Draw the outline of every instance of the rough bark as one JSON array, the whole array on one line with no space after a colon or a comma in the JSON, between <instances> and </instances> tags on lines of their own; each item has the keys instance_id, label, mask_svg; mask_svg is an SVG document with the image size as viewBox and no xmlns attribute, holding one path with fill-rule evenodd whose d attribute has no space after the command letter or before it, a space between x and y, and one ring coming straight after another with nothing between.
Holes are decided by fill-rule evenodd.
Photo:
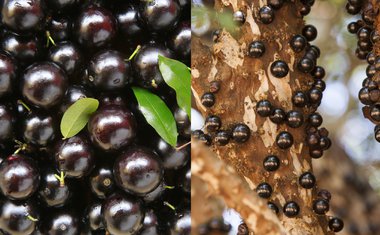
<instances>
[{"instance_id":1,"label":"rough bark","mask_svg":"<svg viewBox=\"0 0 380 235\"><path fill-rule=\"evenodd\" d=\"M196 231L199 225L207 223L211 219L217 217L221 217L225 207L224 201L221 199L219 195L212 194L209 189L206 183L197 175L193 173L191 183L191 189L192 187L191 195L192 227L192 231Z\"/></svg>"},{"instance_id":2,"label":"rough bark","mask_svg":"<svg viewBox=\"0 0 380 235\"><path fill-rule=\"evenodd\" d=\"M196 141L193 141L191 150L192 156L192 174L206 182L213 195L218 195L222 197L229 208L232 208L239 212L242 217L245 218L250 230L255 232L255 234L280 235L287 234L274 212L269 209L265 200L261 199L256 195L252 193L247 183L242 180L240 176L236 173L234 169L228 166L200 143Z\"/></svg>"},{"instance_id":3,"label":"rough bark","mask_svg":"<svg viewBox=\"0 0 380 235\"><path fill-rule=\"evenodd\" d=\"M249 1L224 0L216 2L215 8L219 11L228 8L234 11L241 10L246 14L246 22L241 28L237 36L233 36L224 29L220 35L217 43L210 45L205 43L199 38L193 38L192 43L192 88L197 106L204 116L211 114L219 115L223 123L223 130L237 123L243 122L251 128L251 135L249 141L243 144L231 143L225 146L212 146L215 153L229 165L234 167L237 172L245 179L253 193L258 183L267 182L275 189L270 200L276 203L281 209L285 202L293 200L299 204L301 209L300 215L295 218L288 218L280 213L279 218L288 234L303 234L308 235L333 234L327 227L327 218L323 216L317 216L311 209L312 201L316 193L315 189L309 190L301 188L298 184L298 178L303 172L312 170L308 147L304 144L306 136L305 131L306 123L301 128L293 129L288 127L284 124L276 125L267 118L259 117L255 110L256 102L262 99L267 99L276 107L280 107L287 111L293 109L291 99L293 91L298 90L307 91L310 87L311 77L297 70L296 63L303 56L302 52L295 54L288 45L291 35L300 34L304 23L297 11L298 3L286 2L282 8L275 13L275 19L270 25L263 25L257 21L257 11L267 1ZM220 90L216 95L216 104L211 108L205 108L200 102L200 98L204 92L208 91L210 81L219 80L222 85ZM289 75L284 78L279 79L272 76L269 70L271 64L276 58L287 62L290 69ZM267 50L261 59L254 59L247 56L247 45L255 39L264 41ZM294 137L294 144L289 150L281 150L276 146L275 141L277 134L285 130L289 131ZM262 166L263 159L269 154L274 154L280 157L282 165L279 170L273 173L266 172ZM303 111L305 118L313 110L306 107ZM244 218L249 223L249 218Z\"/></svg>"}]
</instances>

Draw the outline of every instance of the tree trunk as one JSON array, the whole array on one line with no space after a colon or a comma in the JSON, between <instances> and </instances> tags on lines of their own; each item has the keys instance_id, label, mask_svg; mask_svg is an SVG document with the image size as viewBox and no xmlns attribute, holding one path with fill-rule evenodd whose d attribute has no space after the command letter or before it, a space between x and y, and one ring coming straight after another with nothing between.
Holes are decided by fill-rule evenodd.
<instances>
[{"instance_id":1,"label":"tree trunk","mask_svg":"<svg viewBox=\"0 0 380 235\"><path fill-rule=\"evenodd\" d=\"M297 202L300 207L300 214L294 218L288 218L281 212L278 217L287 234L302 234L306 235L335 234L328 230L327 216L317 216L312 209L312 202L316 197L317 189L303 189L298 183L299 176L306 171L313 171L308 147L305 143L306 135L306 122L299 128L291 128L284 124L278 125L265 118L259 116L256 111L256 104L259 100L268 99L274 107L279 107L286 111L294 110L301 110L305 119L314 110L314 106L302 109L293 107L292 100L292 95L297 89L306 92L311 88L313 78L308 74L300 72L296 65L305 52L294 53L289 44L291 37L300 33L305 23L298 12L301 3L285 2L283 7L275 12L275 19L271 24L265 25L259 22L257 18L258 9L265 4L265 0L255 0L251 2L228 0L217 0L214 7L218 11L230 9L234 12L240 10L245 13L246 22L241 26L239 32L233 36L224 29L219 35L217 42L211 45L200 38L192 38L192 89L196 104L204 117L211 114L219 116L222 121L222 129L229 129L237 123L244 123L249 126L251 133L249 140L243 144L239 144L232 141L225 146L218 146L213 143L212 148L215 153L229 165L233 167L248 184L252 194L259 183L266 182L272 186L273 192L269 200L275 203L281 210L285 203L291 201ZM201 103L201 96L209 90L210 81L220 81L221 89L215 94L216 100L214 107L206 108ZM273 76L270 71L270 66L277 58L287 62L290 71L286 77L280 79ZM256 59L247 56L247 47L253 40L260 40L264 42L266 50L262 58ZM263 159L270 154L277 155L281 161L280 169L271 174L263 169ZM287 131L291 133L294 139L294 144L289 149L283 150L276 145L276 136L282 131ZM244 218L249 225L250 218ZM213 162L205 162L211 166ZM261 226L267 226L264 222Z\"/></svg>"}]
</instances>

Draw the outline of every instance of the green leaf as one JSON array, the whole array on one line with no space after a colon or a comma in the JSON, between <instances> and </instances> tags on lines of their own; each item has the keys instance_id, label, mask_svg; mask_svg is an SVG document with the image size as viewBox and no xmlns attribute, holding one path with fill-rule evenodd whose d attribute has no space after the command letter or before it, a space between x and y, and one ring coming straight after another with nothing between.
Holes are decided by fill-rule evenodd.
<instances>
[{"instance_id":1,"label":"green leaf","mask_svg":"<svg viewBox=\"0 0 380 235\"><path fill-rule=\"evenodd\" d=\"M137 87L131 87L137 99L139 106L140 110L149 124L150 124L165 141L174 147L176 146L178 133L176 123L173 114L161 98L145 89Z\"/></svg>"},{"instance_id":2,"label":"green leaf","mask_svg":"<svg viewBox=\"0 0 380 235\"><path fill-rule=\"evenodd\" d=\"M186 111L187 115L191 118L191 75L189 70L187 66L179 61L175 60L159 55L158 57L159 61L159 68L162 75L165 81L169 86L175 90L176 94L177 102L180 108Z\"/></svg>"},{"instance_id":3,"label":"green leaf","mask_svg":"<svg viewBox=\"0 0 380 235\"><path fill-rule=\"evenodd\" d=\"M64 114L62 118L60 127L62 135L64 139L72 137L79 133L86 125L90 117L98 108L99 104L98 100L91 98L81 98L69 107Z\"/></svg>"}]
</instances>

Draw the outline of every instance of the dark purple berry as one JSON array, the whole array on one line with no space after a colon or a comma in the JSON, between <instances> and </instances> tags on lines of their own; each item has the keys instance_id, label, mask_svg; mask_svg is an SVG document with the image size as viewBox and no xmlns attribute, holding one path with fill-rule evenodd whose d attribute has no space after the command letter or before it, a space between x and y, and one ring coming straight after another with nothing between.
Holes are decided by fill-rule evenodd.
<instances>
[{"instance_id":1,"label":"dark purple berry","mask_svg":"<svg viewBox=\"0 0 380 235\"><path fill-rule=\"evenodd\" d=\"M279 133L276 138L276 143L279 148L284 149L290 148L293 144L293 137L289 132L283 131Z\"/></svg>"},{"instance_id":2,"label":"dark purple berry","mask_svg":"<svg viewBox=\"0 0 380 235\"><path fill-rule=\"evenodd\" d=\"M259 20L264 24L271 24L274 19L274 10L269 6L264 6L260 8L259 13Z\"/></svg>"},{"instance_id":3,"label":"dark purple berry","mask_svg":"<svg viewBox=\"0 0 380 235\"><path fill-rule=\"evenodd\" d=\"M266 157L263 162L263 166L266 171L276 171L280 166L280 161L278 157L274 155L270 155Z\"/></svg>"},{"instance_id":4,"label":"dark purple berry","mask_svg":"<svg viewBox=\"0 0 380 235\"><path fill-rule=\"evenodd\" d=\"M0 189L1 193L10 199L15 200L19 200L26 199L32 196L37 190L39 186L40 180L40 175L36 164L29 156L15 155L10 156L1 162L0 167Z\"/></svg>"},{"instance_id":5,"label":"dark purple berry","mask_svg":"<svg viewBox=\"0 0 380 235\"><path fill-rule=\"evenodd\" d=\"M317 199L313 201L313 210L316 214L321 215L322 215L326 214L329 210L329 202L327 200L323 199Z\"/></svg>"},{"instance_id":6,"label":"dark purple berry","mask_svg":"<svg viewBox=\"0 0 380 235\"><path fill-rule=\"evenodd\" d=\"M264 198L269 198L271 195L273 191L271 186L267 183L261 183L257 186L256 191L259 197Z\"/></svg>"},{"instance_id":7,"label":"dark purple berry","mask_svg":"<svg viewBox=\"0 0 380 235\"><path fill-rule=\"evenodd\" d=\"M250 57L257 58L262 57L265 52L265 46L263 42L261 41L254 41L250 43L248 47L248 54Z\"/></svg>"},{"instance_id":8,"label":"dark purple berry","mask_svg":"<svg viewBox=\"0 0 380 235\"><path fill-rule=\"evenodd\" d=\"M271 115L272 113L272 107L271 103L267 100L259 100L261 101L257 102L256 109L258 114L262 117L267 117Z\"/></svg>"},{"instance_id":9,"label":"dark purple berry","mask_svg":"<svg viewBox=\"0 0 380 235\"><path fill-rule=\"evenodd\" d=\"M288 202L284 205L283 209L284 215L290 218L296 217L299 213L300 209L298 204L296 202L292 201L289 202Z\"/></svg>"},{"instance_id":10,"label":"dark purple berry","mask_svg":"<svg viewBox=\"0 0 380 235\"><path fill-rule=\"evenodd\" d=\"M160 183L162 179L163 173L163 169L162 164L157 155L153 152L147 149L139 147L134 147L121 154L116 160L114 164L114 174L115 180L118 186L127 192L142 196L154 190Z\"/></svg>"},{"instance_id":11,"label":"dark purple berry","mask_svg":"<svg viewBox=\"0 0 380 235\"><path fill-rule=\"evenodd\" d=\"M299 178L299 183L303 188L310 189L314 187L316 183L316 179L314 175L310 172L304 172Z\"/></svg>"},{"instance_id":12,"label":"dark purple berry","mask_svg":"<svg viewBox=\"0 0 380 235\"><path fill-rule=\"evenodd\" d=\"M271 64L270 70L273 76L277 78L282 78L288 75L289 69L288 65L284 61L278 60Z\"/></svg>"},{"instance_id":13,"label":"dark purple berry","mask_svg":"<svg viewBox=\"0 0 380 235\"><path fill-rule=\"evenodd\" d=\"M248 126L244 124L236 124L232 131L232 136L233 140L237 142L238 143L243 143L247 141L249 139L250 135L250 130Z\"/></svg>"}]
</instances>

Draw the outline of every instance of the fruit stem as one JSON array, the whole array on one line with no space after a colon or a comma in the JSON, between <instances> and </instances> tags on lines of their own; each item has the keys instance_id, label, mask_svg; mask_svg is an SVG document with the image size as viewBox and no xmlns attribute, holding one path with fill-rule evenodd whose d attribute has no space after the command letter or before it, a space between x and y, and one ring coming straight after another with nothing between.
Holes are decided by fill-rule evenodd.
<instances>
[{"instance_id":1,"label":"fruit stem","mask_svg":"<svg viewBox=\"0 0 380 235\"><path fill-rule=\"evenodd\" d=\"M174 189L175 187L176 186L171 186L165 185L164 188L167 189Z\"/></svg>"},{"instance_id":2,"label":"fruit stem","mask_svg":"<svg viewBox=\"0 0 380 235\"><path fill-rule=\"evenodd\" d=\"M139 51L141 48L141 47L139 44L134 51L126 61L131 61L134 57Z\"/></svg>"},{"instance_id":3,"label":"fruit stem","mask_svg":"<svg viewBox=\"0 0 380 235\"><path fill-rule=\"evenodd\" d=\"M157 88L158 87L154 79L152 79L151 84L152 87Z\"/></svg>"},{"instance_id":4,"label":"fruit stem","mask_svg":"<svg viewBox=\"0 0 380 235\"><path fill-rule=\"evenodd\" d=\"M46 31L47 42L46 43L46 47L49 47L50 42L51 43L55 46L56 46L56 44L52 37L51 36L50 32L48 31Z\"/></svg>"},{"instance_id":5,"label":"fruit stem","mask_svg":"<svg viewBox=\"0 0 380 235\"><path fill-rule=\"evenodd\" d=\"M39 220L37 219L32 216L28 214L26 214L27 219L31 220L31 221L36 222Z\"/></svg>"},{"instance_id":6,"label":"fruit stem","mask_svg":"<svg viewBox=\"0 0 380 235\"><path fill-rule=\"evenodd\" d=\"M191 68L189 67L186 68L190 71L191 71Z\"/></svg>"},{"instance_id":7,"label":"fruit stem","mask_svg":"<svg viewBox=\"0 0 380 235\"><path fill-rule=\"evenodd\" d=\"M191 141L190 141L186 143L181 146L175 148L177 152L178 151L179 151L184 148L190 144L191 144Z\"/></svg>"},{"instance_id":8,"label":"fruit stem","mask_svg":"<svg viewBox=\"0 0 380 235\"><path fill-rule=\"evenodd\" d=\"M163 204L168 207L174 211L176 210L176 208L168 202L166 201L164 201Z\"/></svg>"},{"instance_id":9,"label":"fruit stem","mask_svg":"<svg viewBox=\"0 0 380 235\"><path fill-rule=\"evenodd\" d=\"M15 148L16 147L17 147L16 152L15 150L14 154L17 154L21 151L25 151L27 148L28 147L27 144L24 143L18 140L14 140L16 144Z\"/></svg>"},{"instance_id":10,"label":"fruit stem","mask_svg":"<svg viewBox=\"0 0 380 235\"><path fill-rule=\"evenodd\" d=\"M25 109L27 109L30 114L31 110L22 100L17 100L17 103L22 105Z\"/></svg>"},{"instance_id":11,"label":"fruit stem","mask_svg":"<svg viewBox=\"0 0 380 235\"><path fill-rule=\"evenodd\" d=\"M60 183L60 187L63 187L65 184L65 180L64 180L66 176L64 172L62 171L60 171L60 175L56 174L53 175L57 178L55 179L58 179Z\"/></svg>"}]
</instances>

